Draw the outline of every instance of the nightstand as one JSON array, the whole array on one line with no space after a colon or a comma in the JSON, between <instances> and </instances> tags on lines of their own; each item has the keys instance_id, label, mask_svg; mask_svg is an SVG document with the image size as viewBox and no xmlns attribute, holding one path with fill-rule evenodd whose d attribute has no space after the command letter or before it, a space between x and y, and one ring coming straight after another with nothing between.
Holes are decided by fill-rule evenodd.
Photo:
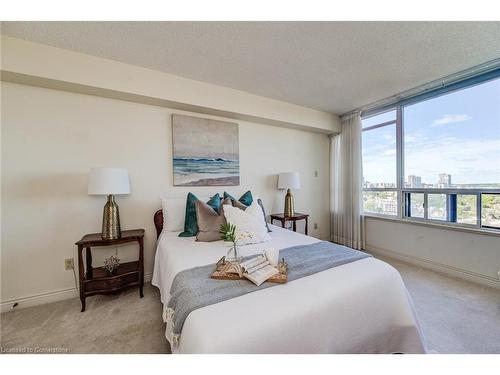
<instances>
[{"instance_id":1,"label":"nightstand","mask_svg":"<svg viewBox=\"0 0 500 375\"><path fill-rule=\"evenodd\" d=\"M308 232L308 219L309 215L308 214L296 213L292 216L286 216L282 213L278 214L271 214L270 216L271 220L271 224L273 224L273 221L276 220L280 221L283 228L285 228L285 226L286 222L291 221L293 224L293 231L297 232L296 231L296 222L300 220L305 220L305 233L307 236Z\"/></svg>"},{"instance_id":2,"label":"nightstand","mask_svg":"<svg viewBox=\"0 0 500 375\"><path fill-rule=\"evenodd\" d=\"M100 233L86 234L80 241L76 242L78 249L79 282L80 286L80 296L82 307L81 312L85 311L85 301L86 297L98 294L106 294L115 293L129 287L135 286L139 286L139 292L141 299L143 296L144 274L143 255L143 247L144 229L122 231L120 239L108 240L103 240ZM109 275L104 267L92 267L92 247L112 246L131 242L137 242L139 246L139 256L137 261L121 263L116 273ZM83 251L84 247L86 252L85 261L85 265L83 259Z\"/></svg>"}]
</instances>

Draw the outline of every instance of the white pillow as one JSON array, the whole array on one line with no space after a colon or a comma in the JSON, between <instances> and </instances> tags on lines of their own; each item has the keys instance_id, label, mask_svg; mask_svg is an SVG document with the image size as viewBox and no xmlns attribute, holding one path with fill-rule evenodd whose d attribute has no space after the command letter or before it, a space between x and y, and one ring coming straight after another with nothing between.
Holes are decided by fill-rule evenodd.
<instances>
[{"instance_id":1,"label":"white pillow","mask_svg":"<svg viewBox=\"0 0 500 375\"><path fill-rule=\"evenodd\" d=\"M224 213L227 222L236 226L236 236L239 236L242 232L246 232L250 234L250 237L245 237L238 242L238 245L245 245L269 241L271 238L267 232L267 229L263 223L262 209L257 202L253 202L246 210L242 210L236 207L229 205L224 205Z\"/></svg>"},{"instance_id":2,"label":"white pillow","mask_svg":"<svg viewBox=\"0 0 500 375\"><path fill-rule=\"evenodd\" d=\"M162 208L163 214L163 228L167 231L174 232L183 231L185 222L186 197L178 198L171 198L161 197ZM206 202L211 198L201 197L200 200Z\"/></svg>"},{"instance_id":3,"label":"white pillow","mask_svg":"<svg viewBox=\"0 0 500 375\"><path fill-rule=\"evenodd\" d=\"M182 231L184 228L185 214L186 202L186 198L163 198L162 196L161 200L162 204L163 218L163 229L173 232Z\"/></svg>"}]
</instances>

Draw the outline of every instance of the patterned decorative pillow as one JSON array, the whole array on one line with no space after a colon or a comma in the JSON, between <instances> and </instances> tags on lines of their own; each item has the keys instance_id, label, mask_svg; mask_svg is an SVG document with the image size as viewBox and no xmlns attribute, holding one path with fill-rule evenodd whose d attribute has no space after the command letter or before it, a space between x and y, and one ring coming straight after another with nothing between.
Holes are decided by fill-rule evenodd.
<instances>
[{"instance_id":1,"label":"patterned decorative pillow","mask_svg":"<svg viewBox=\"0 0 500 375\"><path fill-rule=\"evenodd\" d=\"M266 227L262 223L262 210L258 204L255 202L244 210L228 205L224 205L224 213L227 223L230 223L236 226L236 236L239 236L243 232L247 232L249 236L240 241L237 245L244 245L269 241L271 238L267 232Z\"/></svg>"}]
</instances>

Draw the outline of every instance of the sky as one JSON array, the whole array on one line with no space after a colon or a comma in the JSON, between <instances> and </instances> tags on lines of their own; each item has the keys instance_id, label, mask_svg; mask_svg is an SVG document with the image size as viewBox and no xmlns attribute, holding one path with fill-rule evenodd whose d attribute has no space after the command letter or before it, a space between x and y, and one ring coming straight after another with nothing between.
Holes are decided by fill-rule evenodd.
<instances>
[{"instance_id":1,"label":"sky","mask_svg":"<svg viewBox=\"0 0 500 375\"><path fill-rule=\"evenodd\" d=\"M439 173L452 174L452 184L461 184L500 183L500 78L492 81L409 106L404 108L403 122L405 145L405 181L408 175L422 176L422 183L437 183ZM385 127L363 132L363 173L366 181L375 182L396 182L396 147L395 124ZM386 121L390 116L386 114L378 121L374 117L363 122L363 127Z\"/></svg>"}]
</instances>

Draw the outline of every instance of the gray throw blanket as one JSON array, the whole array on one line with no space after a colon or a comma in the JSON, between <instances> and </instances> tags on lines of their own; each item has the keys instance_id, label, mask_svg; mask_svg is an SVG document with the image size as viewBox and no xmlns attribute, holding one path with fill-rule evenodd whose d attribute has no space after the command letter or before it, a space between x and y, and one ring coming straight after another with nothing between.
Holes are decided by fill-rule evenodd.
<instances>
[{"instance_id":1,"label":"gray throw blanket","mask_svg":"<svg viewBox=\"0 0 500 375\"><path fill-rule=\"evenodd\" d=\"M167 336L172 336L168 339L173 346L177 345L184 322L188 315L194 310L266 288L279 285L274 283L266 282L258 286L247 280L217 280L209 278L216 267L212 264L181 271L175 276L170 291L171 297L167 306ZM288 265L288 282L341 265L371 256L363 252L329 242L322 241L312 244L295 246L280 250L280 259L284 258ZM248 259L256 255L244 258Z\"/></svg>"}]
</instances>

